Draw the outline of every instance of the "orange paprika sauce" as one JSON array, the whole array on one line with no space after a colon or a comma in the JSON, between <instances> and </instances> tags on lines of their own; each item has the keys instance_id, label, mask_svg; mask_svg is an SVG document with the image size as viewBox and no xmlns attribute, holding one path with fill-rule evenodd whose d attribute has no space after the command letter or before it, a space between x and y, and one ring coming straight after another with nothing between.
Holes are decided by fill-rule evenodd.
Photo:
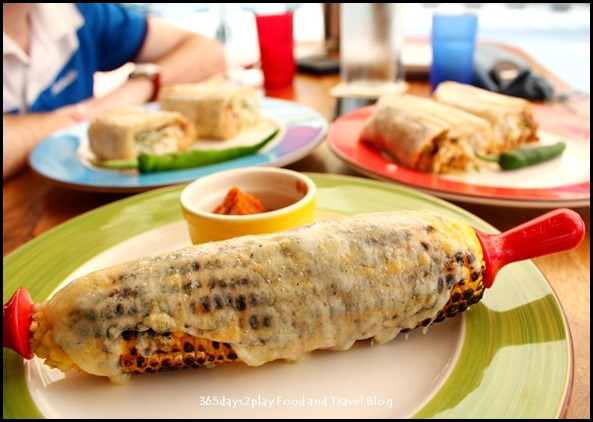
<instances>
[{"instance_id":1,"label":"orange paprika sauce","mask_svg":"<svg viewBox=\"0 0 593 422\"><path fill-rule=\"evenodd\" d=\"M248 193L240 191L237 187L233 187L228 192L222 204L221 204L215 208L214 213L226 215L246 215L263 213L268 211L262 203L254 196Z\"/></svg>"}]
</instances>

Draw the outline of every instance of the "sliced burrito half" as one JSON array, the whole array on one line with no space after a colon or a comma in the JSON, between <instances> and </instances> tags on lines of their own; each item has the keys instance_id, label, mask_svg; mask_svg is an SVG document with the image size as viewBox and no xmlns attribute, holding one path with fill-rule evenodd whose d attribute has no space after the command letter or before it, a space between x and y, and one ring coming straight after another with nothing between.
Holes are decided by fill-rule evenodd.
<instances>
[{"instance_id":1,"label":"sliced burrito half","mask_svg":"<svg viewBox=\"0 0 593 422\"><path fill-rule=\"evenodd\" d=\"M459 108L488 120L492 126L494 138L496 142L493 148L489 153L496 154L519 147L520 145L538 140L537 130L538 126L534 118L531 103L525 99L504 95L473 86L450 81L440 83L434 93L435 99L439 102Z\"/></svg>"},{"instance_id":2,"label":"sliced burrito half","mask_svg":"<svg viewBox=\"0 0 593 422\"><path fill-rule=\"evenodd\" d=\"M196 134L193 125L181 113L146 109L132 105L114 109L94 119L91 123L88 130L89 145L91 150L99 161L108 160L133 159L143 152L155 154L162 154L184 150L191 146L196 140Z\"/></svg>"},{"instance_id":3,"label":"sliced burrito half","mask_svg":"<svg viewBox=\"0 0 593 422\"><path fill-rule=\"evenodd\" d=\"M244 129L258 123L260 118L259 98L254 88L245 86L241 87L208 83L198 84L178 84L166 87L161 90L159 96L160 109L181 112L193 123L201 140L226 140L235 136Z\"/></svg>"},{"instance_id":4,"label":"sliced burrito half","mask_svg":"<svg viewBox=\"0 0 593 422\"><path fill-rule=\"evenodd\" d=\"M466 171L475 164L475 151L482 153L487 151L492 142L492 132L489 122L477 116L432 100L407 94L397 95L389 94L380 97L374 110L363 126L360 139L368 143L405 166L419 171L438 174L460 172Z\"/></svg>"}]
</instances>

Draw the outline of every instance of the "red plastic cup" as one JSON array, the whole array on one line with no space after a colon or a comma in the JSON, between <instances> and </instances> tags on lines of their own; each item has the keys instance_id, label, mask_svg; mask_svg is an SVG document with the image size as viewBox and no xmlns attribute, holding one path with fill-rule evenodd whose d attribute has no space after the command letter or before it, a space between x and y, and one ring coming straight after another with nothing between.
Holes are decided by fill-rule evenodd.
<instances>
[{"instance_id":1,"label":"red plastic cup","mask_svg":"<svg viewBox=\"0 0 593 422\"><path fill-rule=\"evenodd\" d=\"M265 87L275 87L284 86L292 84L296 70L296 65L294 55L293 20L293 12L286 12L281 14L269 14L264 15L256 14L255 18L258 36L260 50L261 64L264 80Z\"/></svg>"}]
</instances>

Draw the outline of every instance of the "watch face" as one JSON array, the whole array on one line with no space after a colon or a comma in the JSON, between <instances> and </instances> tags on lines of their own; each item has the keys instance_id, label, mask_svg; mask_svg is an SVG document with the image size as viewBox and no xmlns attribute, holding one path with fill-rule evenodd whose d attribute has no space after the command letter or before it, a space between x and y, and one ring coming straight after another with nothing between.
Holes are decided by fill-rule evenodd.
<instances>
[{"instance_id":1,"label":"watch face","mask_svg":"<svg viewBox=\"0 0 593 422\"><path fill-rule=\"evenodd\" d=\"M143 75L152 76L156 75L160 73L160 67L157 65L153 63L140 63L142 64L137 64L132 72L131 76Z\"/></svg>"}]
</instances>

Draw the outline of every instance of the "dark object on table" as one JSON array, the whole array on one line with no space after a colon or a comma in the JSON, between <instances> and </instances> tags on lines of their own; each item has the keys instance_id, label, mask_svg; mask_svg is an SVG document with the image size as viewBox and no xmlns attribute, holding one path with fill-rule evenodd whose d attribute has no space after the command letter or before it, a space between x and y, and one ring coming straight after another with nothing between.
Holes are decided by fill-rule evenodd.
<instances>
[{"instance_id":1,"label":"dark object on table","mask_svg":"<svg viewBox=\"0 0 593 422\"><path fill-rule=\"evenodd\" d=\"M474 60L474 85L491 91L535 101L553 100L554 96L554 89L548 80L541 76L534 74L525 62L513 55L493 46L479 45L476 49Z\"/></svg>"},{"instance_id":2,"label":"dark object on table","mask_svg":"<svg viewBox=\"0 0 593 422\"><path fill-rule=\"evenodd\" d=\"M340 67L339 58L323 55L317 55L300 58L296 62L298 72L315 75L321 75L336 74L340 72Z\"/></svg>"},{"instance_id":3,"label":"dark object on table","mask_svg":"<svg viewBox=\"0 0 593 422\"><path fill-rule=\"evenodd\" d=\"M336 106L334 116L335 119L343 115L348 114L360 108L377 103L377 99L356 98L352 97L339 97L336 102Z\"/></svg>"}]
</instances>

